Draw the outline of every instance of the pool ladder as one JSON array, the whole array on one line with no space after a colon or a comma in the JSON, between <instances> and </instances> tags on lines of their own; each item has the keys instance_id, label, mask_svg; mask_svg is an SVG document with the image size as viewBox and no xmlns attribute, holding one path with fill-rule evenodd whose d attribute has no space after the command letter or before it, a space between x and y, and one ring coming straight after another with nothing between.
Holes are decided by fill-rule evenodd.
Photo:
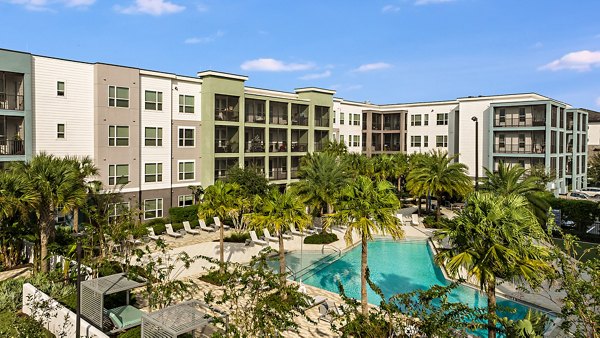
<instances>
[{"instance_id":1,"label":"pool ladder","mask_svg":"<svg viewBox=\"0 0 600 338\"><path fill-rule=\"evenodd\" d=\"M340 255L341 257L342 251L340 249L332 245L328 244L325 244L322 246L321 253L325 253L324 252L326 248L330 248L334 250L333 251L337 252L339 258Z\"/></svg>"}]
</instances>

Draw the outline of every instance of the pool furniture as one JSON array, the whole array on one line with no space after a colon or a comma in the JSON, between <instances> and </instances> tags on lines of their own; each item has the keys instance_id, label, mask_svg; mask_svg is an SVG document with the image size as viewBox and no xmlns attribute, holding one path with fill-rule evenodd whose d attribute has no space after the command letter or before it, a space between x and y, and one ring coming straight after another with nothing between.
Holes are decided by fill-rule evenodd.
<instances>
[{"instance_id":1,"label":"pool furniture","mask_svg":"<svg viewBox=\"0 0 600 338\"><path fill-rule=\"evenodd\" d=\"M223 223L221 221L219 217L215 216L213 219L215 223L215 228L219 229L222 226L224 230L226 230L230 229L230 226Z\"/></svg>"},{"instance_id":2,"label":"pool furniture","mask_svg":"<svg viewBox=\"0 0 600 338\"><path fill-rule=\"evenodd\" d=\"M149 239L155 240L155 241L160 239L160 237L156 235L153 228L151 227L147 227L148 234L147 235Z\"/></svg>"},{"instance_id":3,"label":"pool furniture","mask_svg":"<svg viewBox=\"0 0 600 338\"><path fill-rule=\"evenodd\" d=\"M294 224L290 224L290 230L293 235L304 236L307 234L314 234L315 232L314 230L306 228L301 231L297 231L297 230Z\"/></svg>"},{"instance_id":4,"label":"pool furniture","mask_svg":"<svg viewBox=\"0 0 600 338\"><path fill-rule=\"evenodd\" d=\"M127 242L128 242L134 245L138 245L142 244L142 241L139 240L134 238L131 234L127 236Z\"/></svg>"},{"instance_id":5,"label":"pool furniture","mask_svg":"<svg viewBox=\"0 0 600 338\"><path fill-rule=\"evenodd\" d=\"M265 246L268 245L268 242L265 241L258 238L256 232L254 231L249 231L250 236L251 238L251 242L257 244Z\"/></svg>"},{"instance_id":6,"label":"pool furniture","mask_svg":"<svg viewBox=\"0 0 600 338\"><path fill-rule=\"evenodd\" d=\"M184 230L188 233L194 235L200 234L200 231L192 229L190 224L189 221L183 221Z\"/></svg>"},{"instance_id":7,"label":"pool furniture","mask_svg":"<svg viewBox=\"0 0 600 338\"><path fill-rule=\"evenodd\" d=\"M332 322L335 318L333 317L338 316L343 314L343 313L341 309L337 307L337 305L333 302L327 299L326 299L320 304L319 305L319 314L318 321L323 320L328 322Z\"/></svg>"},{"instance_id":8,"label":"pool furniture","mask_svg":"<svg viewBox=\"0 0 600 338\"><path fill-rule=\"evenodd\" d=\"M416 226L420 225L420 223L419 218L417 214L412 214L411 223L412 225Z\"/></svg>"},{"instance_id":9,"label":"pool furniture","mask_svg":"<svg viewBox=\"0 0 600 338\"><path fill-rule=\"evenodd\" d=\"M121 247L121 244L115 243L109 235L105 234L104 235L105 243L108 248L108 252L112 252L114 251L119 252Z\"/></svg>"},{"instance_id":10,"label":"pool furniture","mask_svg":"<svg viewBox=\"0 0 600 338\"><path fill-rule=\"evenodd\" d=\"M209 332L201 332L210 325L213 316L209 315L210 308L206 305L196 300L191 300L174 305L149 313L142 315L141 334L141 338L176 338L187 333L191 333L191 336L196 337L199 330L202 337ZM216 316L226 317L223 313Z\"/></svg>"},{"instance_id":11,"label":"pool furniture","mask_svg":"<svg viewBox=\"0 0 600 338\"><path fill-rule=\"evenodd\" d=\"M181 234L174 231L173 230L172 226L169 222L169 224L165 224L166 231L167 235L172 236L170 237L179 238L183 236Z\"/></svg>"},{"instance_id":12,"label":"pool furniture","mask_svg":"<svg viewBox=\"0 0 600 338\"><path fill-rule=\"evenodd\" d=\"M117 332L136 326L140 324L143 312L129 304L129 290L145 286L144 282L128 279L124 274L121 273L88 280L81 282L81 293L80 302L81 314L87 321L104 330L104 331ZM104 308L104 296L125 291L126 290L125 305L110 309Z\"/></svg>"},{"instance_id":13,"label":"pool furniture","mask_svg":"<svg viewBox=\"0 0 600 338\"><path fill-rule=\"evenodd\" d=\"M199 219L199 226L201 230L208 232L215 232L216 230L215 228L207 226L204 220L203 219Z\"/></svg>"},{"instance_id":14,"label":"pool furniture","mask_svg":"<svg viewBox=\"0 0 600 338\"><path fill-rule=\"evenodd\" d=\"M270 241L275 241L275 242L279 241L279 238L277 237L271 236L271 235L268 229L264 228L266 229L263 229L264 238ZM281 236L285 239L292 239L292 236L285 234L284 234Z\"/></svg>"}]
</instances>

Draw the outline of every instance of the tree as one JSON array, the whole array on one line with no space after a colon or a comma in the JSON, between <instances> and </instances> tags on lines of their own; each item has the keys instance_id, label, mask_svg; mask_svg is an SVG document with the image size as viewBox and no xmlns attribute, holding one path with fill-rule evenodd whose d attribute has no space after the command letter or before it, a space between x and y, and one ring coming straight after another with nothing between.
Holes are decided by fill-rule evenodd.
<instances>
[{"instance_id":1,"label":"tree","mask_svg":"<svg viewBox=\"0 0 600 338\"><path fill-rule=\"evenodd\" d=\"M344 155L348 154L347 145L343 142L335 140L329 140L327 141L326 141L322 148L321 152L338 157L344 156Z\"/></svg>"},{"instance_id":2,"label":"tree","mask_svg":"<svg viewBox=\"0 0 600 338\"><path fill-rule=\"evenodd\" d=\"M78 181L87 191L88 195L92 193L94 189L94 187L101 183L97 181L87 182L85 181L89 178L98 175L98 168L94 165L92 159L87 156L80 159L76 157L66 157L65 160L71 162L75 169L78 174ZM83 205L78 205L80 206L75 206L73 213L73 231L78 234L79 230L79 208ZM82 203L85 204L85 201Z\"/></svg>"},{"instance_id":3,"label":"tree","mask_svg":"<svg viewBox=\"0 0 600 338\"><path fill-rule=\"evenodd\" d=\"M406 178L409 172L410 166L409 162L409 158L406 154L402 153L397 153L392 155L392 159L393 165L391 172L392 177L397 180L397 189L399 192L402 191L402 183Z\"/></svg>"},{"instance_id":4,"label":"tree","mask_svg":"<svg viewBox=\"0 0 600 338\"><path fill-rule=\"evenodd\" d=\"M386 181L373 181L365 176L359 176L356 180L343 189L336 204L336 212L326 218L326 225L330 226L334 224L349 224L345 233L345 240L348 245L353 244L353 232L359 234L361 241L361 299L362 313L366 316L368 312L367 293L367 247L368 241L372 240L374 231L383 234L388 233L394 238L400 238L404 235L397 218L393 216L400 206L400 202L393 191L393 185Z\"/></svg>"},{"instance_id":5,"label":"tree","mask_svg":"<svg viewBox=\"0 0 600 338\"><path fill-rule=\"evenodd\" d=\"M203 202L199 206L198 213L198 217L205 219L216 216L220 218L221 222L220 233L220 263L224 264L224 234L223 221L238 210L239 198L239 185L217 180L214 184L208 187L205 191Z\"/></svg>"},{"instance_id":6,"label":"tree","mask_svg":"<svg viewBox=\"0 0 600 338\"><path fill-rule=\"evenodd\" d=\"M252 199L256 195L263 196L267 195L269 189L269 182L262 171L258 168L253 166L242 168L238 166L234 166L228 170L226 182L229 183L238 185L240 189L240 195L244 198Z\"/></svg>"},{"instance_id":7,"label":"tree","mask_svg":"<svg viewBox=\"0 0 600 338\"><path fill-rule=\"evenodd\" d=\"M284 232L290 230L290 225L295 225L297 229L301 230L308 226L311 222L310 216L306 213L302 200L289 189L282 193L274 189L267 196L257 199L256 204L257 211L250 215L250 226L255 228L262 229L266 228L277 234L279 245L279 269L281 284L285 286L286 274L286 268L284 244L283 236Z\"/></svg>"},{"instance_id":8,"label":"tree","mask_svg":"<svg viewBox=\"0 0 600 338\"><path fill-rule=\"evenodd\" d=\"M327 153L312 153L303 157L298 173L300 181L293 183L292 187L298 195L302 196L313 211L317 212L318 216L322 216L325 212L332 213L332 206L335 201L337 193L345 186L349 176L345 165L334 156Z\"/></svg>"},{"instance_id":9,"label":"tree","mask_svg":"<svg viewBox=\"0 0 600 338\"><path fill-rule=\"evenodd\" d=\"M496 286L502 281L511 281L519 284L526 283L535 288L539 285L552 270L549 263L550 253L548 249L549 240L528 206L528 202L524 197L513 194L505 196L487 192L475 192L467 199L465 209L451 222L445 222L443 229L436 232L435 239L448 241L448 246L440 249L436 257L437 262L445 265L449 273L455 277L463 277L461 271L465 271L468 278L474 278L478 281L480 289L486 293L488 298L488 334L490 338L496 338Z\"/></svg>"},{"instance_id":10,"label":"tree","mask_svg":"<svg viewBox=\"0 0 600 338\"><path fill-rule=\"evenodd\" d=\"M587 175L589 185L594 186L599 186L600 184L600 152L594 152L589 158L588 162Z\"/></svg>"},{"instance_id":11,"label":"tree","mask_svg":"<svg viewBox=\"0 0 600 338\"><path fill-rule=\"evenodd\" d=\"M467 175L467 169L466 165L457 162L453 162L456 156L448 156L447 152L439 150L432 150L428 159L419 163L417 167L411 171L408 177L410 184L413 188L417 187L419 191L425 190L428 194L433 194L437 198L436 221L439 221L441 203L442 197L445 193L451 196L464 196L472 190L472 183L470 179Z\"/></svg>"},{"instance_id":12,"label":"tree","mask_svg":"<svg viewBox=\"0 0 600 338\"><path fill-rule=\"evenodd\" d=\"M355 153L349 153L343 157L343 161L346 166L353 176L362 175L369 177L373 177L375 170L374 165L374 161L370 158L363 154Z\"/></svg>"},{"instance_id":13,"label":"tree","mask_svg":"<svg viewBox=\"0 0 600 338\"><path fill-rule=\"evenodd\" d=\"M84 203L86 198L86 189L81 183L81 174L73 164L71 160L42 153L35 156L29 161L23 163L19 162L14 163L8 168L11 172L22 175L38 192L36 204L37 205L36 214L40 241L41 271L45 273L49 271L48 252L48 244L53 240L55 228L55 220L58 212L68 213Z\"/></svg>"}]
</instances>

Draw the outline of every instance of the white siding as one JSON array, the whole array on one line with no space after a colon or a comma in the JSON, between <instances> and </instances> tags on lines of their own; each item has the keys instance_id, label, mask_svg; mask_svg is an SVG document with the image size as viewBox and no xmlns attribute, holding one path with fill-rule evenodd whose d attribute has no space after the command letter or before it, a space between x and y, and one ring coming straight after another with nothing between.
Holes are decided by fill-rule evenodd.
<instances>
[{"instance_id":1,"label":"white siding","mask_svg":"<svg viewBox=\"0 0 600 338\"><path fill-rule=\"evenodd\" d=\"M444 113L449 114L458 107L456 103L443 104L427 103L426 104L417 106L407 106L401 108L407 111L406 119L407 117L407 153L428 152L433 149L438 149L436 146L436 137L439 136L448 135L448 125L437 125L437 113ZM424 136L428 136L428 147L411 147L411 136L421 136L421 144L423 145ZM421 126L411 126L411 115L421 115ZM428 125L424 126L425 115L428 115ZM447 150L447 146L439 149Z\"/></svg>"},{"instance_id":2,"label":"white siding","mask_svg":"<svg viewBox=\"0 0 600 338\"><path fill-rule=\"evenodd\" d=\"M343 135L344 140L349 152L360 153L362 150L362 112L364 107L357 105L349 104L344 102L334 101L334 112L336 115L336 123L334 124L334 128L339 130L337 137L338 141L341 135ZM358 146L353 146L351 142L355 136L358 136L359 140ZM353 125L354 115L359 115L359 125ZM344 113L344 124L340 124L340 114Z\"/></svg>"},{"instance_id":3,"label":"white siding","mask_svg":"<svg viewBox=\"0 0 600 338\"><path fill-rule=\"evenodd\" d=\"M94 160L94 68L91 64L33 56L33 84L34 90L33 137L33 152L38 153L44 151L59 156L71 155L76 156L90 156ZM57 96L57 81L65 82L65 96ZM57 138L57 124L65 124L65 139Z\"/></svg>"},{"instance_id":4,"label":"white siding","mask_svg":"<svg viewBox=\"0 0 600 338\"><path fill-rule=\"evenodd\" d=\"M178 120L201 121L201 84L192 82L186 82L182 80L173 80L173 87L172 120ZM194 113L179 113L179 95L194 96Z\"/></svg>"}]
</instances>

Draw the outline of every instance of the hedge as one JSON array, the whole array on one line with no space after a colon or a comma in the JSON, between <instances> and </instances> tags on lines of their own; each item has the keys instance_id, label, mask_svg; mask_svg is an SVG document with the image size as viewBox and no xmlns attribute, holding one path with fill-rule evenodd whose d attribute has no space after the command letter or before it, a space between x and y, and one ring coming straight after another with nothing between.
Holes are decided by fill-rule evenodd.
<instances>
[{"instance_id":1,"label":"hedge","mask_svg":"<svg viewBox=\"0 0 600 338\"><path fill-rule=\"evenodd\" d=\"M224 242L243 243L247 242L245 241L251 238L248 232L243 232L237 233L239 232L234 232L228 236L224 238Z\"/></svg>"},{"instance_id":2,"label":"hedge","mask_svg":"<svg viewBox=\"0 0 600 338\"><path fill-rule=\"evenodd\" d=\"M180 223L184 221L192 221L198 219L198 205L190 205L192 206L180 207L170 208L169 211L170 218L172 223Z\"/></svg>"},{"instance_id":3,"label":"hedge","mask_svg":"<svg viewBox=\"0 0 600 338\"><path fill-rule=\"evenodd\" d=\"M553 209L557 209L561 210L563 220L569 220L574 222L577 227L577 232L584 233L587 231L588 227L592 225L597 217L600 217L600 210L599 205L597 202L585 200L573 200L551 197L550 196L547 200Z\"/></svg>"},{"instance_id":4,"label":"hedge","mask_svg":"<svg viewBox=\"0 0 600 338\"><path fill-rule=\"evenodd\" d=\"M320 233L318 234L312 235L305 237L304 242L304 244L327 244L332 243L338 240L338 238L336 234L332 233Z\"/></svg>"}]
</instances>

